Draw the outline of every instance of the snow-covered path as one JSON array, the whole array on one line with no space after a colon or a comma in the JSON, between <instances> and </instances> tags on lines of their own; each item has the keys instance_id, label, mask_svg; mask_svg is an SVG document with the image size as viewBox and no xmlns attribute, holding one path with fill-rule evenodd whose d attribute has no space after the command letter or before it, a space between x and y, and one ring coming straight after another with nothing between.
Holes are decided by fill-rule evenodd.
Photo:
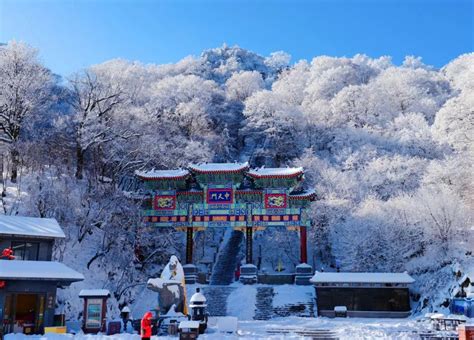
<instances>
[{"instance_id":1,"label":"snow-covered path","mask_svg":"<svg viewBox=\"0 0 474 340\"><path fill-rule=\"evenodd\" d=\"M274 340L283 339L310 339L290 332L289 334L271 334L267 331L284 330L284 329L311 330L330 330L336 339L420 339L419 334L429 330L429 325L420 319L411 318L407 319L364 319L360 318L340 319L316 318L305 318L291 317L289 318L281 318L264 321L239 321L239 329L238 334L221 334L216 331L216 318L211 318L209 332L199 337L199 339L206 340L226 340L239 339L243 340L260 339L270 339ZM79 334L75 336L71 335L64 335L50 334L46 336L27 336L19 335L7 335L4 340L119 340L139 340L139 335L123 334L111 336ZM177 339L177 337L163 337L152 337L152 340L164 339L167 340Z\"/></svg>"}]
</instances>

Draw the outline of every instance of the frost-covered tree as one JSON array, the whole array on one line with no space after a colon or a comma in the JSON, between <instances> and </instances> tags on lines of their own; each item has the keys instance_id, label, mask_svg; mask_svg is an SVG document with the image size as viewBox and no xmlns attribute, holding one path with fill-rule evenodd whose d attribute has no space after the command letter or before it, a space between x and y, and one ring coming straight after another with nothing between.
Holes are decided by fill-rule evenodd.
<instances>
[{"instance_id":1,"label":"frost-covered tree","mask_svg":"<svg viewBox=\"0 0 474 340\"><path fill-rule=\"evenodd\" d=\"M260 90L264 88L264 83L261 74L255 71L245 71L233 74L226 82L226 91L228 96L232 99L236 100L243 101L255 92Z\"/></svg>"},{"instance_id":2,"label":"frost-covered tree","mask_svg":"<svg viewBox=\"0 0 474 340\"><path fill-rule=\"evenodd\" d=\"M288 67L290 63L291 57L292 56L283 51L278 51L276 52L272 52L269 57L265 58L265 64L270 67L276 70L282 70Z\"/></svg>"},{"instance_id":3,"label":"frost-covered tree","mask_svg":"<svg viewBox=\"0 0 474 340\"><path fill-rule=\"evenodd\" d=\"M22 43L18 43L13 41L5 46L0 46L0 141L9 144L12 165L11 174L11 181L16 182L18 174L20 151L17 145L24 131L26 125L30 124L35 115L41 115L47 104L51 100L52 93L53 77L50 71L39 62L36 50Z\"/></svg>"},{"instance_id":4,"label":"frost-covered tree","mask_svg":"<svg viewBox=\"0 0 474 340\"><path fill-rule=\"evenodd\" d=\"M437 113L433 127L433 133L436 139L449 145L455 150L459 152L468 152L472 155L474 151L473 146L474 120L474 91L466 90L461 93L457 96L450 99L445 104Z\"/></svg>"},{"instance_id":5,"label":"frost-covered tree","mask_svg":"<svg viewBox=\"0 0 474 340\"><path fill-rule=\"evenodd\" d=\"M297 106L286 103L279 95L267 90L263 90L256 93L246 100L244 114L246 118L246 124L244 129L246 136L246 143L255 145L255 152L253 156L253 160L257 165L283 166L286 161L295 157L301 152L302 141L302 132L303 117Z\"/></svg>"},{"instance_id":6,"label":"frost-covered tree","mask_svg":"<svg viewBox=\"0 0 474 340\"><path fill-rule=\"evenodd\" d=\"M93 147L107 142L117 137L117 131L114 131L112 121L115 111L124 100L124 94L120 83L115 83L99 72L96 72L92 69L76 75L70 82L72 94L71 104L74 110L73 120L72 123L75 135L76 165L76 179L82 179L83 177L85 158L85 153Z\"/></svg>"}]
</instances>

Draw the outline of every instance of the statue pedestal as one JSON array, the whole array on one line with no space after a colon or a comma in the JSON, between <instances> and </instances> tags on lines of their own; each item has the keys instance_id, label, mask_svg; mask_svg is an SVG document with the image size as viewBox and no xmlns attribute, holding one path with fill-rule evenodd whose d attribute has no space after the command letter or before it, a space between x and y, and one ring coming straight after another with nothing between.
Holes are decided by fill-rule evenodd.
<instances>
[{"instance_id":1,"label":"statue pedestal","mask_svg":"<svg viewBox=\"0 0 474 340\"><path fill-rule=\"evenodd\" d=\"M311 285L310 280L313 275L313 271L311 266L305 263L303 263L296 266L295 271L295 284L298 285Z\"/></svg>"},{"instance_id":2,"label":"statue pedestal","mask_svg":"<svg viewBox=\"0 0 474 340\"><path fill-rule=\"evenodd\" d=\"M195 284L197 280L197 268L195 265L191 264L185 264L187 265L183 265L183 269L185 277L185 283L188 284Z\"/></svg>"}]
</instances>

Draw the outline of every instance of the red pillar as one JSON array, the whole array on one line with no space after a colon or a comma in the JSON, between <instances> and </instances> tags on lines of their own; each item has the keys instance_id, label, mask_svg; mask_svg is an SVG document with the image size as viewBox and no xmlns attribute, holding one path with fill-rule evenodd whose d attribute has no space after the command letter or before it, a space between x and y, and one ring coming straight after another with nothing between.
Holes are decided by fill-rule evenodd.
<instances>
[{"instance_id":1,"label":"red pillar","mask_svg":"<svg viewBox=\"0 0 474 340\"><path fill-rule=\"evenodd\" d=\"M186 264L192 264L193 260L193 228L191 227L187 227L186 234Z\"/></svg>"},{"instance_id":2,"label":"red pillar","mask_svg":"<svg viewBox=\"0 0 474 340\"><path fill-rule=\"evenodd\" d=\"M252 227L246 227L246 263L249 264L253 264L253 231Z\"/></svg>"},{"instance_id":3,"label":"red pillar","mask_svg":"<svg viewBox=\"0 0 474 340\"><path fill-rule=\"evenodd\" d=\"M300 226L300 262L303 263L307 263L307 228L304 226Z\"/></svg>"}]
</instances>

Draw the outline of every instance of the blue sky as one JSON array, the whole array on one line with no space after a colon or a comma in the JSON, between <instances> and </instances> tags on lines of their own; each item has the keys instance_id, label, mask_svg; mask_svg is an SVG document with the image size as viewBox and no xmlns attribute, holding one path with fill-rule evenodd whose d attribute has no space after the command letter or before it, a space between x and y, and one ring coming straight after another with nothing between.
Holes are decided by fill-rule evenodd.
<instances>
[{"instance_id":1,"label":"blue sky","mask_svg":"<svg viewBox=\"0 0 474 340\"><path fill-rule=\"evenodd\" d=\"M41 59L55 72L66 76L82 68L114 58L122 58L144 62L165 63L175 62L188 55L198 55L205 49L221 46L224 42L230 45L238 45L264 55L276 50L284 50L292 55L292 61L311 58L318 55L351 56L357 53L363 53L373 57L390 54L396 63L400 63L406 55L421 56L426 63L440 67L460 54L473 51L473 19L474 15L473 0L312 0L167 0L0 0L0 42L6 42L12 39L23 41L39 49Z\"/></svg>"}]
</instances>

